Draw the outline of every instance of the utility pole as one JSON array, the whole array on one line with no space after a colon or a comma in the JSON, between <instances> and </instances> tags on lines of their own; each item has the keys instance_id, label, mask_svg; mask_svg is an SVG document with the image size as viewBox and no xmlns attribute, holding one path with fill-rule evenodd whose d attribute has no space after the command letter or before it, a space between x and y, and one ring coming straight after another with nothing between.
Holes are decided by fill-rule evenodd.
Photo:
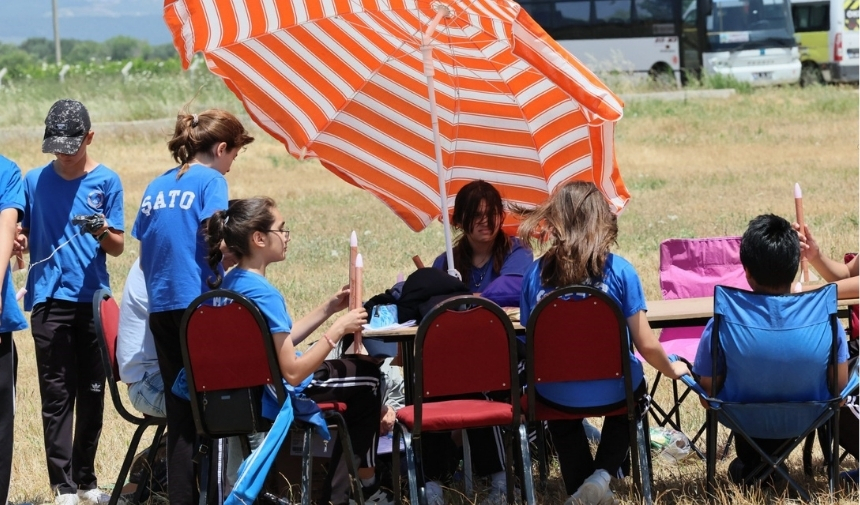
<instances>
[{"instance_id":1,"label":"utility pole","mask_svg":"<svg viewBox=\"0 0 860 505\"><path fill-rule=\"evenodd\" d=\"M61 64L61 46L60 42L59 29L57 7L57 0L52 0L53 26L56 64L59 65Z\"/></svg>"}]
</instances>

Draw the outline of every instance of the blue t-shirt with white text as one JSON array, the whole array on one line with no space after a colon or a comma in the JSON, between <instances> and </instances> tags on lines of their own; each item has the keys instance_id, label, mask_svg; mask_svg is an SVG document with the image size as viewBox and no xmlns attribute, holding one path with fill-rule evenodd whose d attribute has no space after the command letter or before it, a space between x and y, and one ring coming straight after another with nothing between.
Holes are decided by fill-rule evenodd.
<instances>
[{"instance_id":1,"label":"blue t-shirt with white text","mask_svg":"<svg viewBox=\"0 0 860 505\"><path fill-rule=\"evenodd\" d=\"M617 303L624 317L628 318L640 311L646 310L645 295L639 278L633 266L624 258L610 253L607 257L602 280L588 280L582 283L601 290ZM590 407L614 404L625 399L623 379L600 380L543 384L537 386L537 392L544 398L557 404L573 407ZM558 288L543 285L541 281L542 261L539 259L534 261L524 276L522 294L520 304L520 321L528 321L533 309L543 297ZM630 360L632 385L635 390L643 381L643 369L638 359L633 355L631 346Z\"/></svg>"},{"instance_id":2,"label":"blue t-shirt with white text","mask_svg":"<svg viewBox=\"0 0 860 505\"><path fill-rule=\"evenodd\" d=\"M226 180L217 170L194 163L180 178L176 178L179 167L169 170L151 182L144 193L131 234L141 242L141 266L145 277L151 313L185 309L200 294L209 290L205 280L213 275L207 261L208 253L202 225L215 211L227 209L228 197Z\"/></svg>"},{"instance_id":3,"label":"blue t-shirt with white text","mask_svg":"<svg viewBox=\"0 0 860 505\"><path fill-rule=\"evenodd\" d=\"M10 208L18 211L18 221L22 217L25 204L25 200L20 168L12 161L0 155L0 212ZM1 293L2 299L2 313L0 313L0 333L15 331L26 329L27 325L26 320L16 300L16 293L12 281L11 266L7 264Z\"/></svg>"},{"instance_id":4,"label":"blue t-shirt with white text","mask_svg":"<svg viewBox=\"0 0 860 505\"><path fill-rule=\"evenodd\" d=\"M79 226L72 223L73 216L82 215L103 214L110 228L124 232L123 187L117 174L105 166L100 164L91 171L73 180L66 180L57 173L51 162L44 166L30 171L24 177L25 204L22 228L28 231L31 268L28 276L27 291L24 301L25 310L31 310L34 305L44 302L49 298L82 303L91 303L96 290L110 288L109 277L106 265L106 254L95 237L88 233L82 233Z\"/></svg>"}]
</instances>

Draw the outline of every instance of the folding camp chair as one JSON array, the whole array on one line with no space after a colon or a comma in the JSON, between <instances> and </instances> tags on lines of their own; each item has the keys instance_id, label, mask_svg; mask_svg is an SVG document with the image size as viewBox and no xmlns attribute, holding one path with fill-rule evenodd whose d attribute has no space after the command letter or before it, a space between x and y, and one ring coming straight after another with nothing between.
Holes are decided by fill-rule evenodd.
<instances>
[{"instance_id":1,"label":"folding camp chair","mask_svg":"<svg viewBox=\"0 0 860 505\"><path fill-rule=\"evenodd\" d=\"M571 420L602 416L626 414L628 419L634 484L647 504L652 503L649 443L646 415L639 415L631 377L630 362L631 351L626 320L615 302L600 290L587 286L571 286L548 293L537 305L528 320L526 330L526 367L527 383L525 400L528 423L555 420ZM620 379L624 382L625 398L621 405L616 404L589 408L566 409L562 410L542 401L535 386L551 383L613 379ZM546 480L545 466L541 464L541 482ZM544 451L543 444L539 444L539 450ZM539 462L545 461L545 457L541 456Z\"/></svg>"},{"instance_id":2,"label":"folding camp chair","mask_svg":"<svg viewBox=\"0 0 860 505\"><path fill-rule=\"evenodd\" d=\"M483 298L467 295L448 299L435 306L423 319L417 331L415 348L414 403L398 410L393 442L393 461L399 461L400 439L404 440L407 463L410 503L426 505L421 449L421 437L424 432L499 426L505 427L506 463L508 502L513 503L514 484L513 455L513 437L518 437L522 457L523 487L526 503L535 504L526 426L520 422L519 387L514 327L505 312L494 303ZM498 391L506 392L513 401L507 402L482 399L451 399L477 393ZM399 483L400 465L394 464L393 471L395 502L402 503Z\"/></svg>"},{"instance_id":3,"label":"folding camp chair","mask_svg":"<svg viewBox=\"0 0 860 505\"><path fill-rule=\"evenodd\" d=\"M856 386L857 377L855 372L842 394L836 390L835 372L837 359L838 331L836 287L831 284L817 290L798 294L768 295L720 286L715 289L714 320L710 353L715 367L719 356L724 356L725 366L718 367L724 378L721 389L717 390L717 380L712 381L711 391L705 391L687 375L682 379L708 403L707 466L707 492L711 500L715 499L716 433L718 423L723 424L752 445L764 462L750 472L746 482L764 478L775 472L787 480L806 501L810 496L780 465L806 437L820 427L826 425L827 444L832 449L826 453L831 494L837 485L838 463L832 455L837 454L839 405L847 391ZM754 439L783 439L787 440L773 456L760 448Z\"/></svg>"},{"instance_id":4,"label":"folding camp chair","mask_svg":"<svg viewBox=\"0 0 860 505\"><path fill-rule=\"evenodd\" d=\"M660 283L664 300L712 296L714 287L720 285L749 289L739 255L740 237L715 237L692 239L667 239L660 244ZM690 327L664 328L658 337L667 354L676 355L689 365L695 361L697 348L704 326ZM656 423L661 426L669 426L678 431L684 432L681 423L681 405L691 391L683 386L683 392L679 391L678 381L672 381L673 404L667 407L655 400L663 376L658 371L650 390L652 400L650 412ZM690 439L691 446L704 460L704 455L696 444L706 428L703 424Z\"/></svg>"},{"instance_id":5,"label":"folding camp chair","mask_svg":"<svg viewBox=\"0 0 860 505\"><path fill-rule=\"evenodd\" d=\"M194 300L185 312L181 324L180 342L194 421L199 434L214 439L239 435L245 457L251 453L247 435L268 430L272 423L262 416L262 396L267 385L276 393L278 406L282 405L286 398L272 337L265 320L253 302L240 294L227 290L220 289L205 293ZM327 422L338 425L338 439L342 445L357 502L363 504L360 482L357 477L351 442L341 413L346 410L346 404L339 402L317 403ZM311 436L313 427L309 424L303 424L302 505L310 505L312 476ZM201 491L201 503L205 503L204 491Z\"/></svg>"},{"instance_id":6,"label":"folding camp chair","mask_svg":"<svg viewBox=\"0 0 860 505\"><path fill-rule=\"evenodd\" d=\"M108 386L115 409L123 419L137 426L133 435L111 494L109 505L116 505L119 501L124 484L140 441L146 429L151 426L156 426L156 431L149 448L144 472L150 472L156 457L157 450L166 427L166 418L145 415L139 416L133 414L124 406L117 383L121 381L116 356L116 350L118 334L119 308L108 290L102 289L94 293L93 304L94 324ZM150 476L143 475L130 503L140 503L143 491L147 486Z\"/></svg>"}]
</instances>

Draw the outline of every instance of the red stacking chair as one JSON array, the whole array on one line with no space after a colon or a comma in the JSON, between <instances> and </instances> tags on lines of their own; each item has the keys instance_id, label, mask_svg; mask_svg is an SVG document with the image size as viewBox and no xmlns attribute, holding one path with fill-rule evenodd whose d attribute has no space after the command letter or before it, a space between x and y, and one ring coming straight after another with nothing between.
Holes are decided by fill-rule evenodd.
<instances>
[{"instance_id":1,"label":"red stacking chair","mask_svg":"<svg viewBox=\"0 0 860 505\"><path fill-rule=\"evenodd\" d=\"M630 369L630 345L626 320L615 302L600 290L587 286L573 286L556 290L546 295L537 305L528 320L526 330L526 394L522 399L529 423L548 421L627 414L630 430L630 446L634 483L647 504L652 504L649 459L649 442L645 416L638 415ZM549 383L614 379L623 378L626 397L622 406L610 405L599 407L560 410L543 402L536 393L536 385ZM541 482L546 480L545 466L541 463ZM543 444L538 443L539 451L544 452ZM542 454L538 461L546 461Z\"/></svg>"},{"instance_id":2,"label":"red stacking chair","mask_svg":"<svg viewBox=\"0 0 860 505\"><path fill-rule=\"evenodd\" d=\"M186 310L181 323L180 341L194 420L199 434L212 439L239 435L246 458L250 451L247 435L268 430L272 422L262 417L262 398L265 386L272 386L280 406L286 398L272 337L265 320L255 304L240 294L221 289L205 293L193 301ZM338 426L338 438L343 447L356 501L363 504L360 482L357 477L351 442L341 413L346 410L346 404L339 402L317 403L328 423ZM311 439L313 426L303 423L299 426L304 429L302 484L302 505L309 505L311 501L312 466ZM201 504L205 499L201 491Z\"/></svg>"},{"instance_id":3,"label":"red stacking chair","mask_svg":"<svg viewBox=\"0 0 860 505\"><path fill-rule=\"evenodd\" d=\"M421 454L421 435L425 432L499 426L505 427L506 462L508 502L513 504L514 481L513 458L513 437L519 438L524 472L523 489L527 504L535 503L527 436L520 414L515 333L510 319L498 305L484 298L467 295L448 299L435 306L422 320L416 336L413 404L398 410L393 442L393 461L399 461L400 439L404 438L411 504L426 504ZM479 393L498 391L506 392L514 402L491 401L484 399L454 399ZM393 464L395 501L401 503L399 464Z\"/></svg>"},{"instance_id":4,"label":"red stacking chair","mask_svg":"<svg viewBox=\"0 0 860 505\"><path fill-rule=\"evenodd\" d=\"M94 293L93 304L94 324L108 386L113 404L116 410L123 419L137 426L116 479L109 503L109 505L117 505L123 486L142 436L148 427L157 426L156 431L150 446L144 472L150 472L156 456L158 447L166 427L166 418L132 414L123 404L117 383L121 382L116 357L119 315L119 307L108 290L102 289ZM136 504L140 502L143 490L147 487L145 483L149 481L149 476L144 475L141 480L130 503Z\"/></svg>"}]
</instances>

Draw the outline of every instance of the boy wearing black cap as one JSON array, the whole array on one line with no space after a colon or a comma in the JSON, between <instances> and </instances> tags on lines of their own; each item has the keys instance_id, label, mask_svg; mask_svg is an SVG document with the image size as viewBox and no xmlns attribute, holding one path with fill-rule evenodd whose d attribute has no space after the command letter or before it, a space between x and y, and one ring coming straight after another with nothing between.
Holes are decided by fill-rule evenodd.
<instances>
[{"instance_id":1,"label":"boy wearing black cap","mask_svg":"<svg viewBox=\"0 0 860 505\"><path fill-rule=\"evenodd\" d=\"M25 208L19 240L21 247L29 250L31 269L28 276L24 304L25 310L30 310L42 404L42 414L49 480L55 495L55 505L74 505L78 503L107 503L108 497L98 489L94 463L103 420L105 377L93 321L92 299L97 290L110 287L105 255L119 256L124 247L123 189L117 174L94 160L87 152L93 138L89 115L83 104L73 100L59 100L50 108L41 151L54 154L55 160L27 173L24 180Z\"/></svg>"}]
</instances>

